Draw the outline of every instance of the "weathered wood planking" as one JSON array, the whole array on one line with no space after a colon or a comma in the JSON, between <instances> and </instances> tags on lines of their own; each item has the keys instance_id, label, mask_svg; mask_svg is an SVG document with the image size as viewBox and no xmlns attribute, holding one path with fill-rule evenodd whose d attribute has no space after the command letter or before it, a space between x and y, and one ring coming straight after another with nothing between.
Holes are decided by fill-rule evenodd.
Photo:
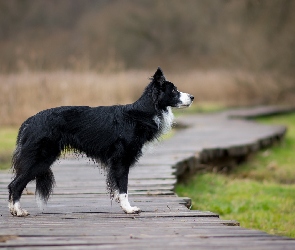
<instances>
[{"instance_id":1,"label":"weathered wood planking","mask_svg":"<svg viewBox=\"0 0 295 250\"><path fill-rule=\"evenodd\" d=\"M76 159L62 160L53 166L56 182L54 193L46 208L41 211L36 206L34 196L34 183L29 184L22 200L22 205L29 210L31 216L24 218L11 217L7 208L7 186L11 178L11 173L4 172L0 173L0 248L33 249L43 248L54 249L157 249L280 249L295 249L295 240L271 235L260 231L244 229L236 221L222 220L214 213L203 211L192 211L186 208L191 206L190 198L177 197L172 190L176 182L176 175L180 175L187 171L194 172L203 167L205 163L218 158L223 159L225 155L232 158L244 156L282 138L285 133L285 126L266 126L247 121L237 120L229 120L228 116L235 116L259 114L277 112L274 108L260 109L244 110L209 115L182 117L181 122L185 125L190 125L187 129L180 131L172 138L155 147L152 153L147 153L130 173L129 190L131 203L142 208L143 212L138 215L128 215L123 213L118 204L111 200L106 192L105 177L102 170L90 161L86 159Z\"/></svg>"}]
</instances>

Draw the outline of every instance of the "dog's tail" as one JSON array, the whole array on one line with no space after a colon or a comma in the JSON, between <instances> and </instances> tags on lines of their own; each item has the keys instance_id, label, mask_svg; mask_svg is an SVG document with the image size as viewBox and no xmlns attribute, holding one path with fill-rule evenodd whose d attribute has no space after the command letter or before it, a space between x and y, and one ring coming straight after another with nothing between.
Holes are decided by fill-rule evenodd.
<instances>
[{"instance_id":1,"label":"dog's tail","mask_svg":"<svg viewBox=\"0 0 295 250\"><path fill-rule=\"evenodd\" d=\"M16 142L16 147L13 153L12 158L12 168L13 172L17 174L17 173L22 172L22 168L25 166L27 166L29 164L24 156L27 153L22 153L22 149L24 141L23 140L25 137L26 133L26 129L31 118L30 117L27 121L22 124L19 130Z\"/></svg>"},{"instance_id":2,"label":"dog's tail","mask_svg":"<svg viewBox=\"0 0 295 250\"><path fill-rule=\"evenodd\" d=\"M53 188L55 184L55 181L53 173L50 168L49 168L44 171L36 176L36 196L37 202L39 207L42 208L42 205L47 203L48 200L53 191Z\"/></svg>"}]
</instances>

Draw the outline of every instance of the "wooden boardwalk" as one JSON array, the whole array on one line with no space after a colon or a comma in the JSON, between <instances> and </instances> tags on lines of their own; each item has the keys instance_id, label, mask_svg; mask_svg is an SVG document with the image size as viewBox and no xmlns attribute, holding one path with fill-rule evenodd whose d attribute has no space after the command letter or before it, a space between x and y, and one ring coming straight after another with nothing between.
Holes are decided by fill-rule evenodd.
<instances>
[{"instance_id":1,"label":"wooden boardwalk","mask_svg":"<svg viewBox=\"0 0 295 250\"><path fill-rule=\"evenodd\" d=\"M237 112L229 112L207 115L189 116L181 118L181 122L189 128L178 131L174 137L161 143L143 157L137 166L131 170L129 188L129 197L132 205L140 207L143 211L140 215L130 215L124 214L117 203L111 201L106 193L104 173L97 167L86 159L76 159L61 160L52 167L56 178L56 187L53 195L46 208L41 211L37 208L34 197L34 184L28 184L27 195L23 195L22 206L30 211L30 216L23 218L13 217L9 214L7 206L7 186L11 179L11 174L6 172L0 172L0 248L7 248L36 249L40 248L55 249L207 249L295 249L295 240L266 234L260 231L247 229L240 227L238 222L221 220L217 214L205 211L189 211L190 199L177 197L173 191L178 175L194 172L207 167L209 162L216 162L217 167L223 168L231 164L230 159L237 160L258 149L279 140L285 133L285 127L260 125L250 121L240 120L230 120L228 116L248 115L246 110ZM224 160L228 164L221 164ZM255 113L267 113L261 111ZM253 114L254 110L248 111Z\"/></svg>"}]
</instances>

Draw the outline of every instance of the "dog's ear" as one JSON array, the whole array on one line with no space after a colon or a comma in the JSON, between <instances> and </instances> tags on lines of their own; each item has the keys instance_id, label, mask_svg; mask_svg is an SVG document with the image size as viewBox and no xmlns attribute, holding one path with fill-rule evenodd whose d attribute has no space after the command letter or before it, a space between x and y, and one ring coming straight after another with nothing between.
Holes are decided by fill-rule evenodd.
<instances>
[{"instance_id":1,"label":"dog's ear","mask_svg":"<svg viewBox=\"0 0 295 250\"><path fill-rule=\"evenodd\" d=\"M159 66L155 73L153 77L153 81L157 83L164 84L162 83L166 80L162 70Z\"/></svg>"}]
</instances>

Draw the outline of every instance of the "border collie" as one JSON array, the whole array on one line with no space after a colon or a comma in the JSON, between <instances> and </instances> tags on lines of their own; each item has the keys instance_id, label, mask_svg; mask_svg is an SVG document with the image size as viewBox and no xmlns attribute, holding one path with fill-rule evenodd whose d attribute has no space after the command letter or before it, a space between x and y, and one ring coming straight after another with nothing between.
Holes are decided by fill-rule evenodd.
<instances>
[{"instance_id":1,"label":"border collie","mask_svg":"<svg viewBox=\"0 0 295 250\"><path fill-rule=\"evenodd\" d=\"M26 216L30 213L20 207L20 198L25 187L32 180L36 180L36 194L45 204L52 192L55 181L51 166L60 155L62 150L73 149L86 154L87 156L100 163L105 167L107 179L107 185L112 197L118 202L125 213L138 213L142 210L137 207L132 207L128 200L128 176L130 167L134 165L142 154L143 147L156 140L170 129L173 123L173 115L170 107L182 108L188 107L192 104L194 97L190 94L179 92L172 82L167 81L161 69L158 68L142 95L134 104L122 105L93 107L83 106L63 106L42 111L27 119L20 127L17 139L16 146L12 159L12 167L15 175L8 187L9 191L9 209L11 214L15 216Z\"/></svg>"}]
</instances>

